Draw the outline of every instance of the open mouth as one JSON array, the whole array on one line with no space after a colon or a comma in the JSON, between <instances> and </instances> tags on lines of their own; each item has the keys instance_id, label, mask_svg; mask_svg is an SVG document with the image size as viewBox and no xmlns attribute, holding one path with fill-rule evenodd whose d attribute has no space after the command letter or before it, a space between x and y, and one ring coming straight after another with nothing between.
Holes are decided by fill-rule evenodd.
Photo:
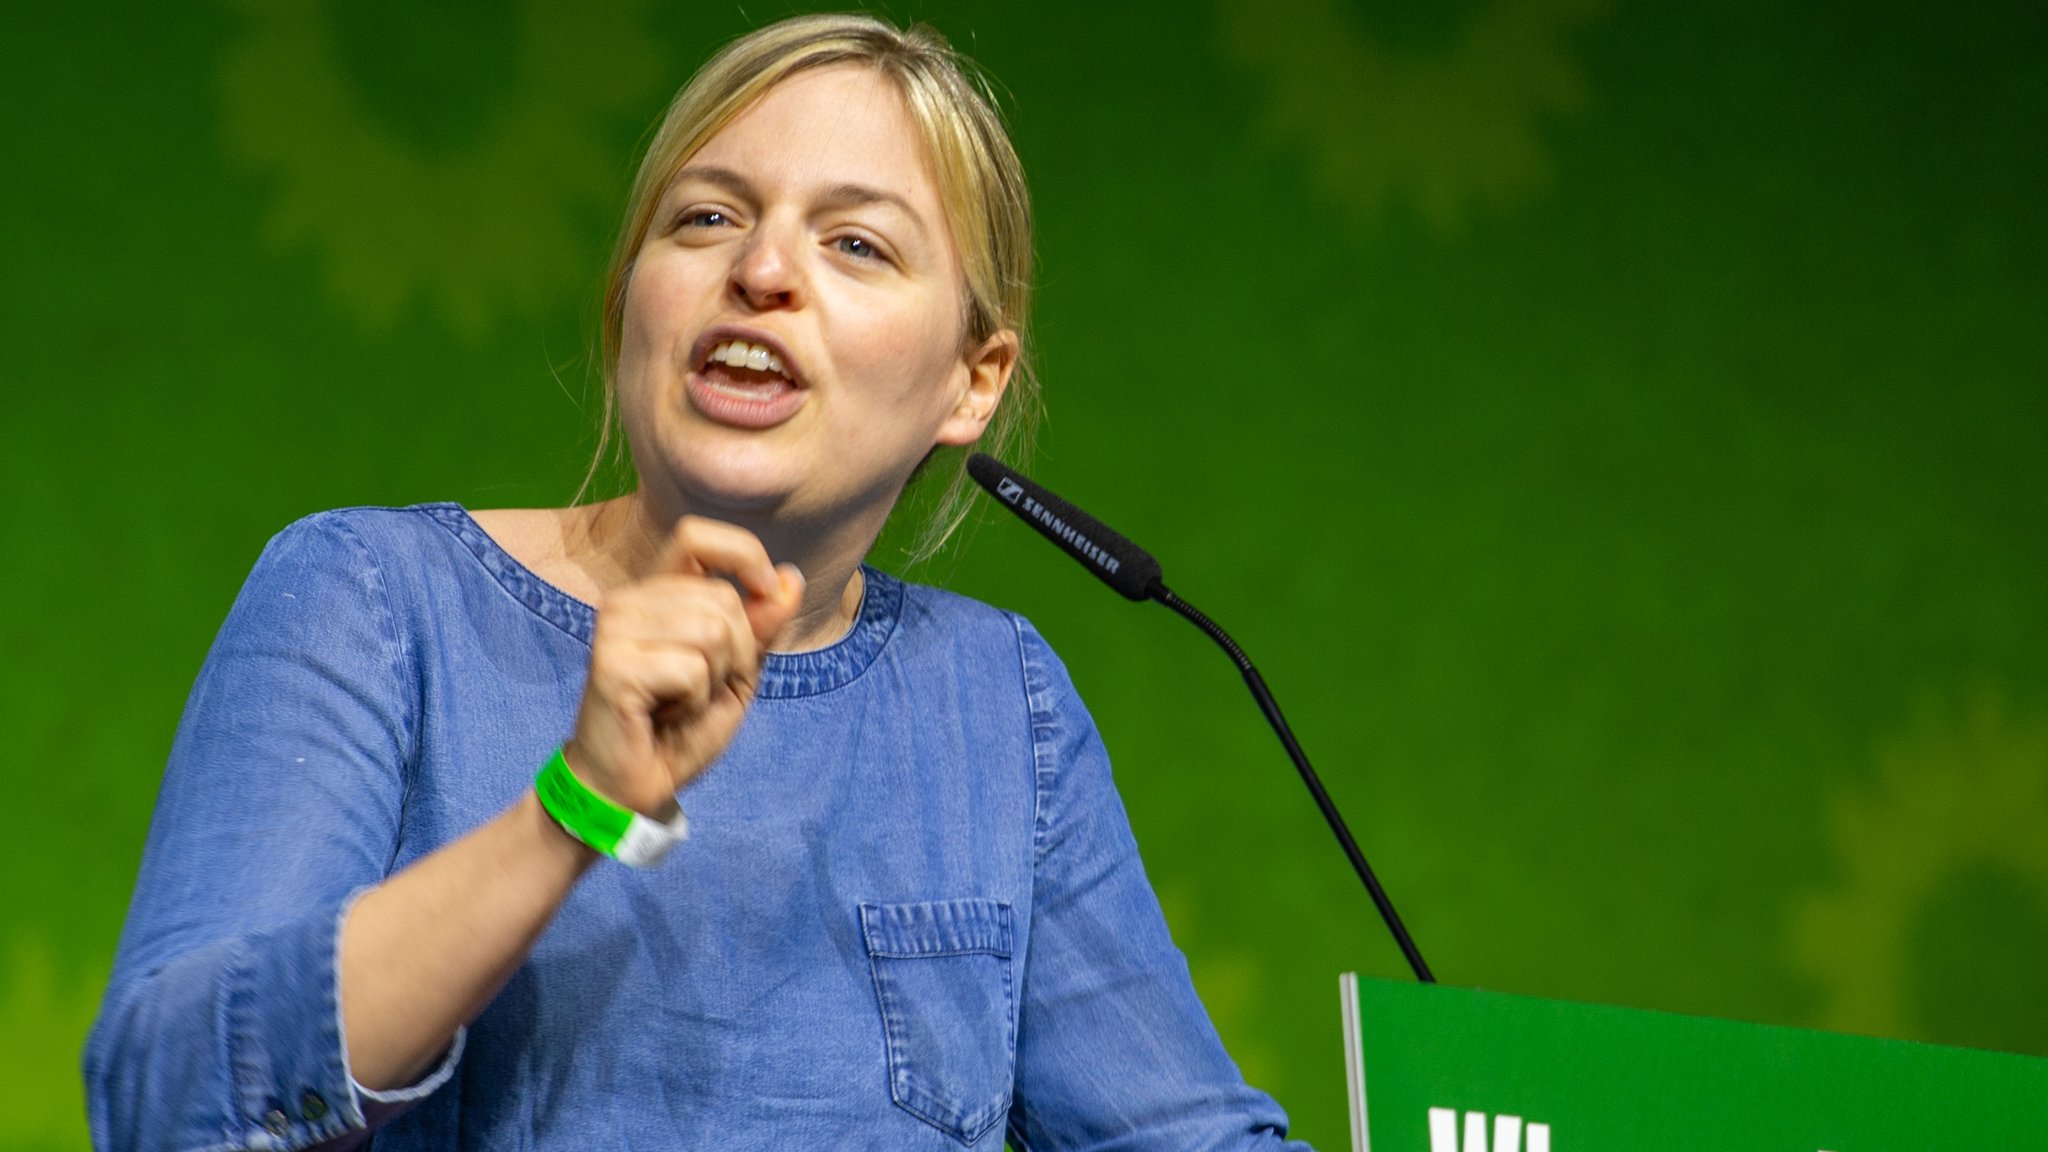
<instances>
[{"instance_id":1,"label":"open mouth","mask_svg":"<svg viewBox=\"0 0 2048 1152\"><path fill-rule=\"evenodd\" d=\"M803 404L806 394L779 350L764 344L741 339L725 339L712 345L691 376L688 392L691 405L712 420L737 427L764 428L783 422Z\"/></svg>"},{"instance_id":2,"label":"open mouth","mask_svg":"<svg viewBox=\"0 0 2048 1152\"><path fill-rule=\"evenodd\" d=\"M746 397L768 398L796 386L780 355L766 346L738 340L720 342L708 354L699 372L708 385Z\"/></svg>"}]
</instances>

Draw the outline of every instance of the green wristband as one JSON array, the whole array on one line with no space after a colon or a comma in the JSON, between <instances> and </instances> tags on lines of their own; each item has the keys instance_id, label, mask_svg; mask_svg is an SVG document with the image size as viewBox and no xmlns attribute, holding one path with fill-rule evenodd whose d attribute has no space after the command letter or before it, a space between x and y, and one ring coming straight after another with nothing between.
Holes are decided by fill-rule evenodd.
<instances>
[{"instance_id":1,"label":"green wristband","mask_svg":"<svg viewBox=\"0 0 2048 1152\"><path fill-rule=\"evenodd\" d=\"M535 783L536 794L551 817L574 837L601 853L636 868L650 868L660 863L670 849L688 836L688 822L680 811L672 820L664 824L619 805L587 787L570 769L559 747L539 771Z\"/></svg>"}]
</instances>

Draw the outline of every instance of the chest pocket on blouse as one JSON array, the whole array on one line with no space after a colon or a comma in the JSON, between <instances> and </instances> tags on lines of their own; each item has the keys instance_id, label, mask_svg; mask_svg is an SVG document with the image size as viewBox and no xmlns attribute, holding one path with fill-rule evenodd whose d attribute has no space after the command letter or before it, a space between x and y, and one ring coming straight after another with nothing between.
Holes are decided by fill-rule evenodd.
<instances>
[{"instance_id":1,"label":"chest pocket on blouse","mask_svg":"<svg viewBox=\"0 0 2048 1152\"><path fill-rule=\"evenodd\" d=\"M1003 1118L1009 1109L1014 1063L1014 975L1010 905L984 898L859 906L885 1040L891 1097L899 1106L963 1143L973 1144Z\"/></svg>"}]
</instances>

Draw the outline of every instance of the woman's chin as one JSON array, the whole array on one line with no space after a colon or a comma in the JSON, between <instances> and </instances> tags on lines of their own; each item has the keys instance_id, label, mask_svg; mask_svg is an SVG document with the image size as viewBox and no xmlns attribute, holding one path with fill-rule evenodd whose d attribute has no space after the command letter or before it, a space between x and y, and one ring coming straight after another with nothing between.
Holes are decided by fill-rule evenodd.
<instances>
[{"instance_id":1,"label":"woman's chin","mask_svg":"<svg viewBox=\"0 0 2048 1152\"><path fill-rule=\"evenodd\" d=\"M783 453L760 450L766 446L735 446L719 451L695 451L670 462L670 472L684 502L714 515L720 511L735 513L772 513L785 509L802 485L802 471Z\"/></svg>"}]
</instances>

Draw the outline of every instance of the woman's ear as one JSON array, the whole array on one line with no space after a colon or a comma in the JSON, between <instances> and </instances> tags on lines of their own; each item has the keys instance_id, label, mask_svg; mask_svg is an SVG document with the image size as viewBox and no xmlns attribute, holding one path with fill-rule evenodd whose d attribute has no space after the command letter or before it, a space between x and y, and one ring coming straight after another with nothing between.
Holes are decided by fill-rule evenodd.
<instances>
[{"instance_id":1,"label":"woman's ear","mask_svg":"<svg viewBox=\"0 0 2048 1152\"><path fill-rule=\"evenodd\" d=\"M959 402L939 428L934 442L943 445L967 445L978 439L996 410L1020 355L1021 343L1015 332L1005 329L994 334L962 358L968 381Z\"/></svg>"}]
</instances>

